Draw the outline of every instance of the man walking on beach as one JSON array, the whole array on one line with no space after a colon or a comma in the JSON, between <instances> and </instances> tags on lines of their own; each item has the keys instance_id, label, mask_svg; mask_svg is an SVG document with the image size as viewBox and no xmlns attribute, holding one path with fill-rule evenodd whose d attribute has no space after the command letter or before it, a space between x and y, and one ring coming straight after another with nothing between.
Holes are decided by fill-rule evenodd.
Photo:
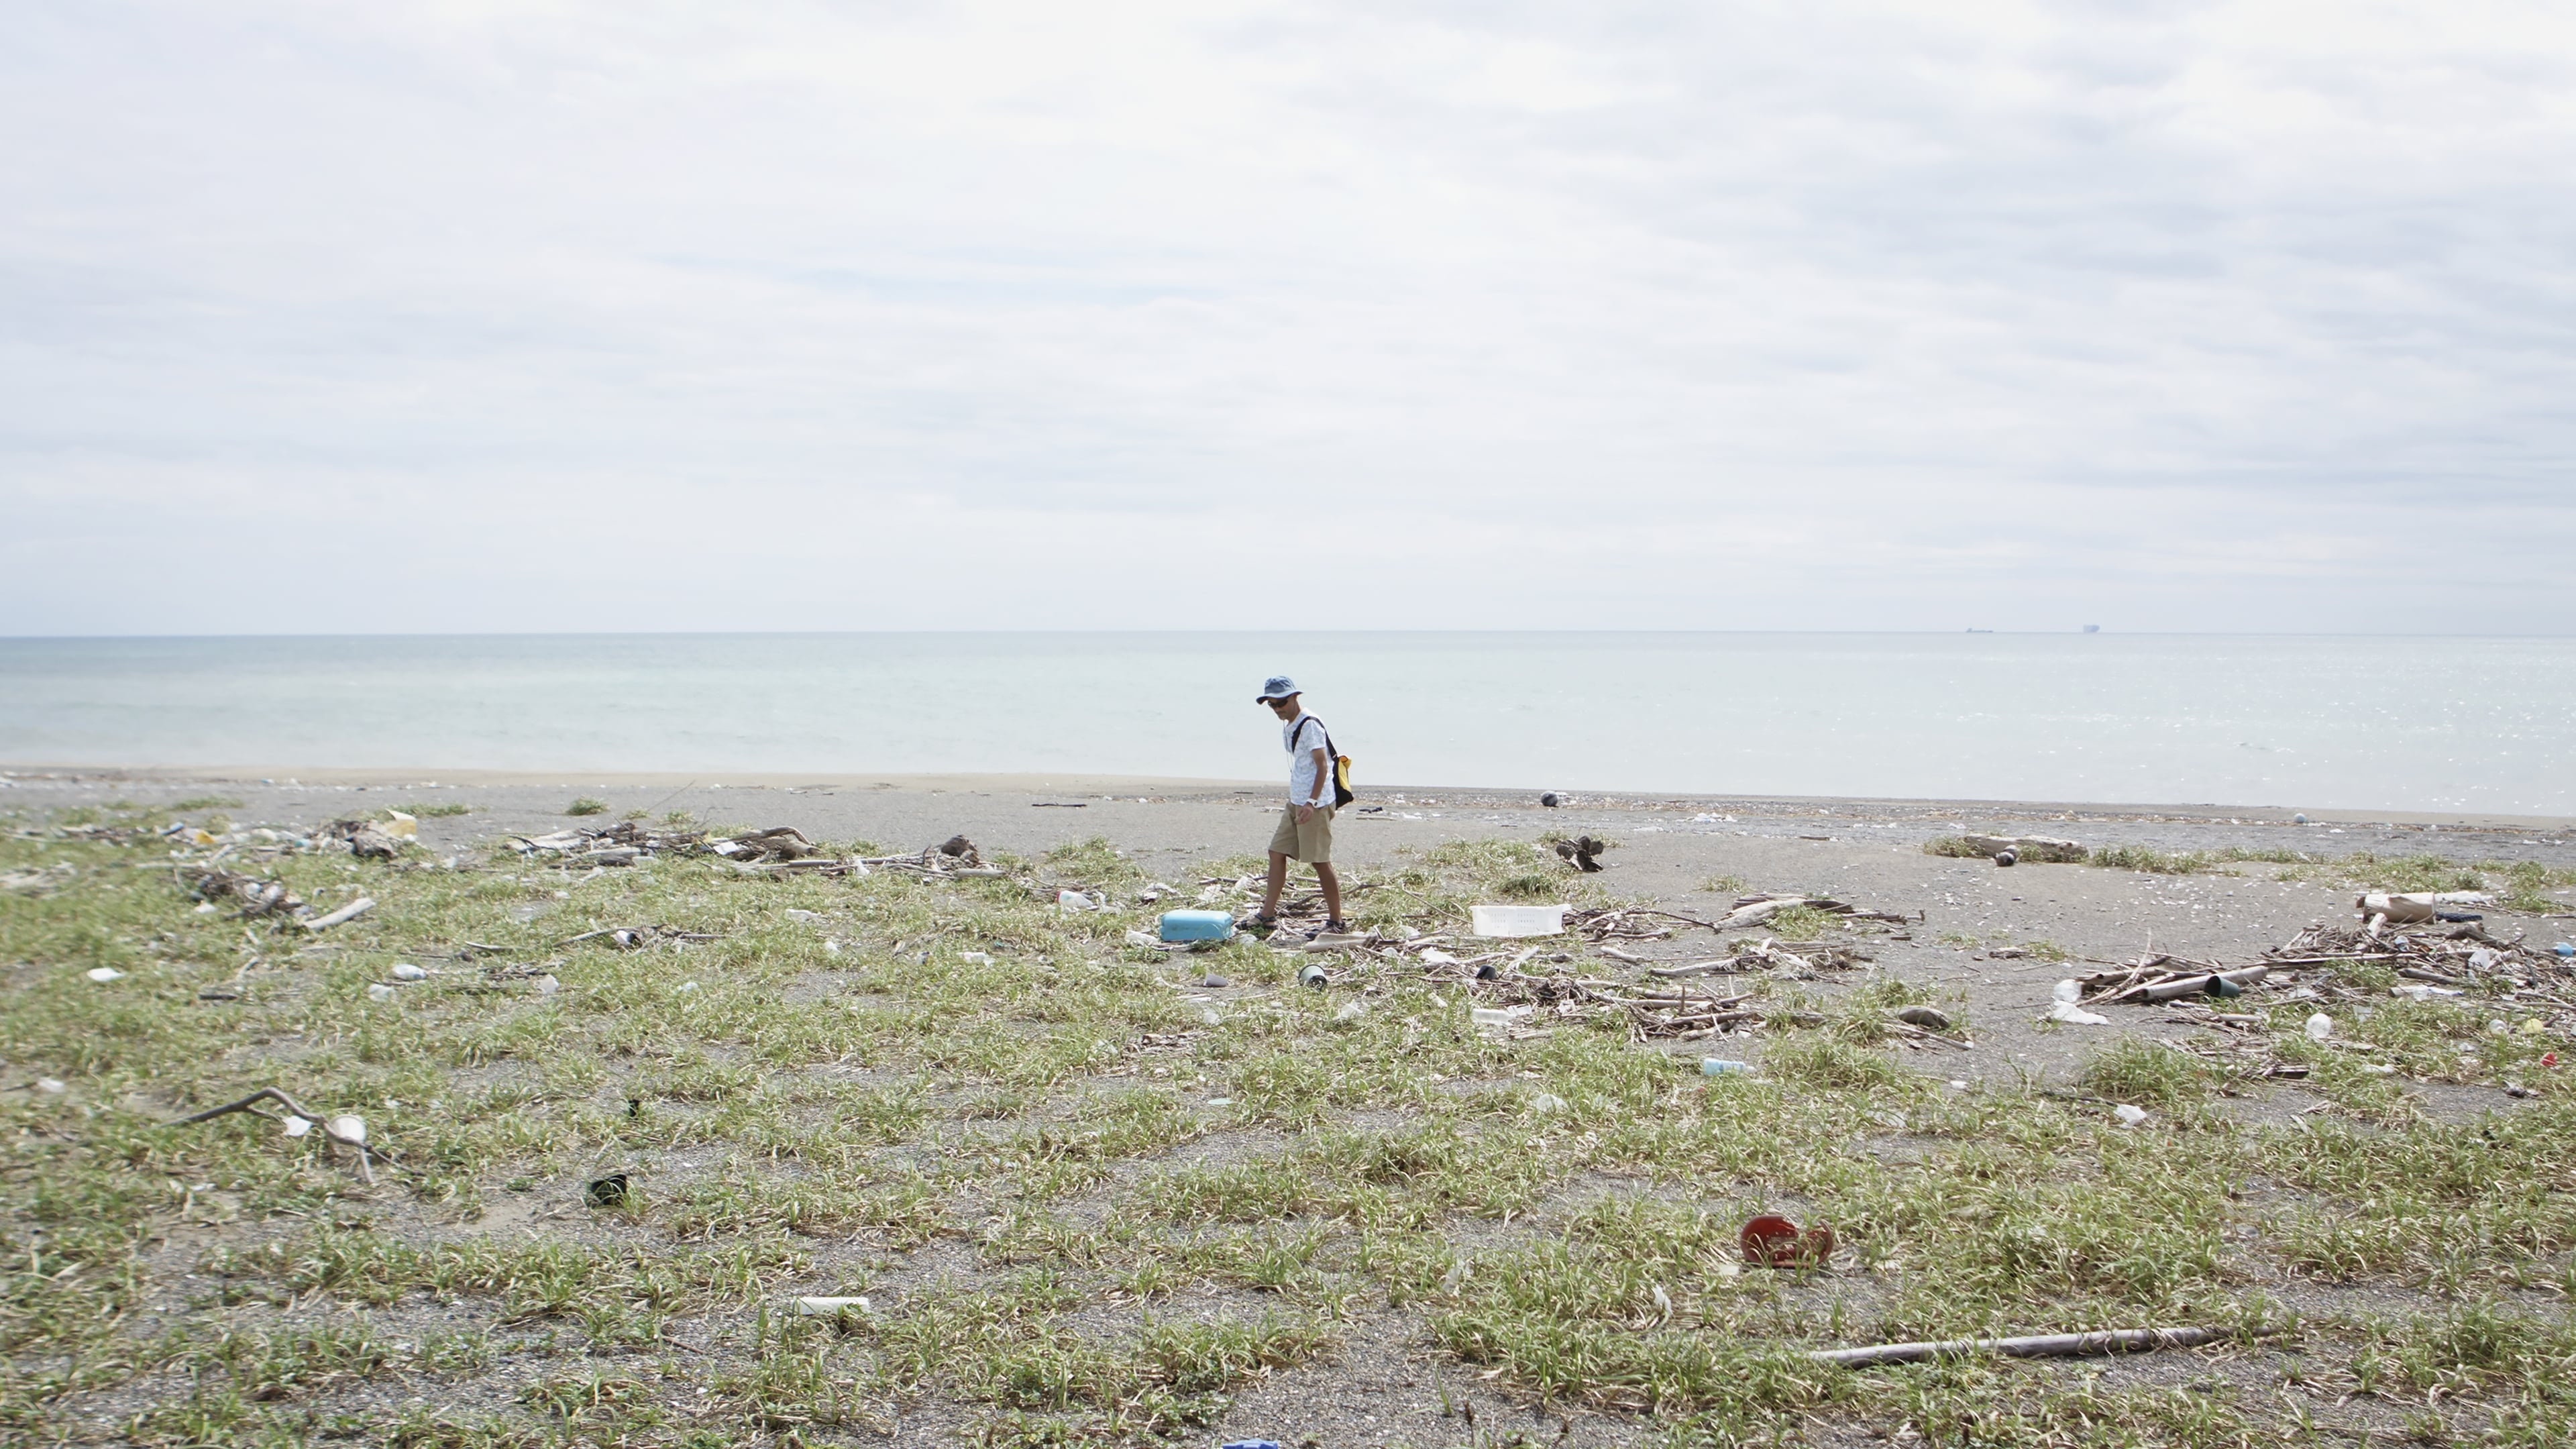
<instances>
[{"instance_id":1,"label":"man walking on beach","mask_svg":"<svg viewBox=\"0 0 2576 1449\"><path fill-rule=\"evenodd\" d=\"M1339 880L1331 861L1331 824L1335 808L1334 771L1329 735L1322 721L1302 710L1298 688L1287 675L1267 679L1256 702L1267 705L1283 723L1283 740L1291 761L1288 803L1269 845L1267 881L1255 928L1274 928L1291 857L1314 867L1327 903L1326 932L1345 931Z\"/></svg>"}]
</instances>

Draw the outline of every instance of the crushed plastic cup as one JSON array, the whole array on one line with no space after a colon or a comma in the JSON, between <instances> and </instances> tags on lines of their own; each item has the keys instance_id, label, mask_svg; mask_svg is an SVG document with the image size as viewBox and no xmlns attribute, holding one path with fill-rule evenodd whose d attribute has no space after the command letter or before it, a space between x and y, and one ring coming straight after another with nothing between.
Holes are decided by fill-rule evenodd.
<instances>
[{"instance_id":1,"label":"crushed plastic cup","mask_svg":"<svg viewBox=\"0 0 2576 1449\"><path fill-rule=\"evenodd\" d=\"M1565 905L1533 906L1496 905L1476 905L1471 909L1473 935L1488 938L1517 938L1560 935L1564 932Z\"/></svg>"},{"instance_id":2,"label":"crushed plastic cup","mask_svg":"<svg viewBox=\"0 0 2576 1449\"><path fill-rule=\"evenodd\" d=\"M2119 1104L2114 1107L2113 1115L2127 1127L2136 1127L2147 1119L2148 1113L2142 1108L2129 1104Z\"/></svg>"},{"instance_id":3,"label":"crushed plastic cup","mask_svg":"<svg viewBox=\"0 0 2576 1449\"><path fill-rule=\"evenodd\" d=\"M384 1002L393 999L396 993L395 988L387 983L371 983L366 990L370 999L377 1002Z\"/></svg>"},{"instance_id":4,"label":"crushed plastic cup","mask_svg":"<svg viewBox=\"0 0 2576 1449\"><path fill-rule=\"evenodd\" d=\"M425 980L429 973L417 964L407 963L396 963L389 973L395 980L407 982Z\"/></svg>"},{"instance_id":5,"label":"crushed plastic cup","mask_svg":"<svg viewBox=\"0 0 2576 1449\"><path fill-rule=\"evenodd\" d=\"M289 1115L283 1119L282 1128L285 1136L292 1138L300 1138L308 1134L314 1125L310 1120L299 1116Z\"/></svg>"},{"instance_id":6,"label":"crushed plastic cup","mask_svg":"<svg viewBox=\"0 0 2576 1449\"><path fill-rule=\"evenodd\" d=\"M2445 988L2423 983L2408 983L2391 987L2391 995L2421 1003L2429 1000L2447 997L2457 997L2464 994L2458 990Z\"/></svg>"},{"instance_id":7,"label":"crushed plastic cup","mask_svg":"<svg viewBox=\"0 0 2576 1449\"><path fill-rule=\"evenodd\" d=\"M1320 988L1329 985L1329 977L1321 966L1309 964L1301 969L1298 976L1299 984L1309 987Z\"/></svg>"},{"instance_id":8,"label":"crushed plastic cup","mask_svg":"<svg viewBox=\"0 0 2576 1449\"><path fill-rule=\"evenodd\" d=\"M2306 1019L2303 1028L2305 1034L2309 1039L2322 1042L2330 1038L2333 1031L2333 1021L2327 1014L2318 1011Z\"/></svg>"},{"instance_id":9,"label":"crushed plastic cup","mask_svg":"<svg viewBox=\"0 0 2576 1449\"><path fill-rule=\"evenodd\" d=\"M845 1311L853 1310L864 1313L873 1311L869 1297L861 1296L806 1296L795 1299L797 1312L804 1316L835 1316Z\"/></svg>"},{"instance_id":10,"label":"crushed plastic cup","mask_svg":"<svg viewBox=\"0 0 2576 1449\"><path fill-rule=\"evenodd\" d=\"M127 974L115 968L102 966L90 969L85 974L88 980L95 983L110 983L123 978Z\"/></svg>"},{"instance_id":11,"label":"crushed plastic cup","mask_svg":"<svg viewBox=\"0 0 2576 1449\"><path fill-rule=\"evenodd\" d=\"M1701 1060L1700 1069L1703 1076L1711 1078L1738 1075L1749 1075L1753 1069L1749 1063L1739 1060L1709 1057Z\"/></svg>"}]
</instances>

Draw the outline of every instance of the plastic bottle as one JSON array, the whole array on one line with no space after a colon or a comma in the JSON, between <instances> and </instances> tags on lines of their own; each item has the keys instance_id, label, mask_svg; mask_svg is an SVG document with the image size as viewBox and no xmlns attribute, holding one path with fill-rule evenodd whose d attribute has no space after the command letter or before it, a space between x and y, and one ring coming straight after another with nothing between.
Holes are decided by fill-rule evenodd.
<instances>
[{"instance_id":1,"label":"plastic bottle","mask_svg":"<svg viewBox=\"0 0 2576 1449\"><path fill-rule=\"evenodd\" d=\"M1702 1060L1700 1068L1703 1075L1711 1078L1734 1075L1749 1075L1752 1070L1751 1064L1743 1061L1710 1057Z\"/></svg>"}]
</instances>

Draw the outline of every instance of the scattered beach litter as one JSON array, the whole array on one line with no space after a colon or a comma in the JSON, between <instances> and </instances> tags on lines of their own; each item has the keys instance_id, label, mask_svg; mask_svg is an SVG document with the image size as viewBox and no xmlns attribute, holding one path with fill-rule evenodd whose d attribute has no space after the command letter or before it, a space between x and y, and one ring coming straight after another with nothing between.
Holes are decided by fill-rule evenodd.
<instances>
[{"instance_id":1,"label":"scattered beach litter","mask_svg":"<svg viewBox=\"0 0 2576 1449\"><path fill-rule=\"evenodd\" d=\"M107 984L121 979L127 974L116 968L102 966L90 969L85 972L86 979L94 983Z\"/></svg>"}]
</instances>

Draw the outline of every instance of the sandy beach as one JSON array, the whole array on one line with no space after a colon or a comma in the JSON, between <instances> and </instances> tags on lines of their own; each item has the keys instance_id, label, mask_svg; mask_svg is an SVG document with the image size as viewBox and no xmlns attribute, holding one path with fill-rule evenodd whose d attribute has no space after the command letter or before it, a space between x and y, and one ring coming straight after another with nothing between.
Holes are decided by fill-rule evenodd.
<instances>
[{"instance_id":1,"label":"sandy beach","mask_svg":"<svg viewBox=\"0 0 2576 1449\"><path fill-rule=\"evenodd\" d=\"M2354 925L2354 890L2381 862L2496 868L2534 862L2548 888L2484 910L2484 929L2500 940L2556 941L2571 930L2576 834L2567 820L2396 817L2315 811L2303 825L2291 811L1979 802L1608 796L1572 796L1551 809L1530 793L1432 788L1373 788L1337 825L1339 863L1355 883L1401 882L1425 860L1453 859L1462 843L1525 843L1583 834L1610 841L1598 876L1557 876L1570 898L1616 900L1706 922L1746 894L1781 891L1828 897L1899 918L1836 935L1853 954L1843 970L1778 970L1752 988L1811 1011L1866 1019L1874 1002L1923 1001L1974 1027L1938 1051L1898 1053L1892 1087L1867 1088L1816 1075L1817 1032L1755 1029L1713 1041L1642 1041L1629 1051L1674 1058L1679 1080L1697 1084L1697 1057L1718 1050L1780 1080L1785 1101L1844 1101L1878 1115L1923 1093L1989 1093L2083 1118L2107 1110L2105 1066L2131 1043L2231 1049L2233 1027L2213 1014L2117 1008L2105 1026L2066 1026L2044 1019L2059 979L2157 955L2234 966L2256 961L2315 924ZM1170 891L1183 900L1231 877L1267 840L1280 792L1265 783L1036 776L861 777L846 779L493 774L254 770L95 771L15 768L0 791L0 810L19 823L26 864L41 865L50 822L172 818L304 833L339 819L383 819L389 809L417 813L419 840L394 867L338 866L357 875L340 890L448 892L515 906L473 939L534 930L556 945L547 966L612 1035L646 1029L616 1024L637 990L667 991L683 972L695 981L717 967L656 950L610 963L562 943L653 909L664 921L703 917L713 937L755 931L742 945L704 948L727 952L763 1010L796 1014L837 1001L856 1011L895 1010L907 997L902 978L926 929L939 944L916 958L926 971L988 934L995 952L1033 949L1032 927L966 915L885 915L886 884L855 894L833 881L694 884L707 863L573 874L520 866L507 841L623 821L681 821L720 833L785 825L851 853L913 852L963 834L987 857L1033 862L1040 881L1088 859L1089 879L1113 872L1128 879L1121 895ZM1277 1434L1287 1442L1395 1444L1468 1443L1466 1428L1450 1418L1457 1403L1481 1405L1489 1420L1545 1429L1548 1443L1647 1443L1660 1420L1637 1412L1603 1379L1553 1380L1506 1353L1504 1382L1433 1390L1461 1339L1404 1308L1406 1289L1391 1298L1324 1336L1341 1347L1289 1368L1309 1351L1284 1352L1280 1373L1252 1372L1235 1384L1220 1421L1225 1432ZM714 1128L651 1150L583 1117L584 1140L603 1131L601 1157L486 1170L468 1209L442 1208L425 1197L335 1180L327 1191L374 1213L389 1242L472 1242L503 1228L597 1251L617 1242L617 1230L582 1221L577 1199L587 1174L612 1156L662 1201L720 1190L714 1172L748 1172L749 1127ZM1547 1083L1581 1103L1583 1075L1542 1061L1513 1073L1509 1044L1473 1047L1491 1059L1468 1079L1434 1073L1405 1088L1374 1090L1312 1118L1284 1117L1263 1099L1223 1095L1225 1051L1203 1042L1202 1103L1174 1142L1115 1168L1103 1199L1077 1198L1075 1221L1106 1233L1112 1203L1169 1175L1229 1171L1273 1156L1284 1162L1334 1133L1402 1133L1405 1117L1389 1110L1409 1092L1446 1105L1477 1081L1494 1091L1526 1092ZM278 977L265 1015L338 1013L327 1054L298 1067L302 1028L268 1046L276 1025L211 1062L204 1084L182 1090L106 1070L94 1088L74 1085L73 1098L99 1091L142 1119L159 1119L279 1073L369 1073L344 1053L367 1033L366 973L340 978L375 958L437 960L429 952L457 951L440 972L465 971L478 949L428 944L460 928L399 912L372 934L344 933L349 954L316 957L331 979ZM2155 1111L2233 1134L2304 1131L2323 1113L2414 1124L2421 1133L2496 1130L2478 1125L2556 1107L2498 1075L2414 1074L2390 1078L2288 1080L2230 1087L2206 1108L2160 1102ZM946 1151L963 1151L992 1131L1047 1130L1044 1122L1086 1120L1087 1103L1135 1068L1119 1068L1104 1079L1065 1078L1057 1096L1003 1088L1022 1069L964 1067L852 1045L877 1067L853 1080L885 1087L911 1080L930 1092ZM583 1111L582 1100L652 1102L656 1093L684 1095L674 1071L719 1071L736 1091L847 1092L841 1087L786 1085L830 1079L830 1053L760 1066L729 1027L690 1045L653 1046L631 1064L604 1057L560 1108L512 1107L508 1113ZM837 1239L826 1232L811 1263L780 1282L869 1281L878 1306L933 1302L964 1284L998 1284L1001 1267L934 1246L863 1231ZM1578 940L1528 969L1652 983L1654 971L1744 948L1760 931L1733 941L1696 926L1673 925L1666 934L1621 939L1593 953ZM1290 968L1236 964L1222 983L1179 974L1147 988L1187 990L1177 1023L1330 1007L1297 995ZM1925 845L1966 831L2073 838L2094 849L2128 850L2139 865L2015 864L1927 853ZM977 1392L954 1388L881 1410L902 1440L965 1441L994 1432ZM1620 1176L1566 1178L1535 1208L1546 1221L1592 1221L1564 1204L1636 1189L1694 1203L1710 1192L1733 1201L1744 1185L1666 1177L1656 1168L1643 1186ZM223 1226L165 1225L168 1248L148 1257L170 1275L216 1250L293 1235L291 1221L241 1214ZM1006 1195L1042 1193L1011 1170L963 1170L941 1179L950 1220L961 1225L999 1211ZM20 962L11 967L15 1009L27 1010L49 986L65 956L29 905L18 906ZM508 1068L514 1049L503 1049L502 1069L412 1071L408 1092L447 1095L551 1079L542 1060ZM1373 966L1352 979L1361 1009L1425 1012L1457 984L1407 983ZM147 1377L131 1387L65 1401L60 1425L105 1425L172 1391ZM655 1333L731 1342L747 1309L690 1308ZM801 916L855 935L845 955L820 957L810 932L777 935L788 900ZM21 1076L78 1076L56 1047L12 1052L5 1069ZM1062 1009L1040 1005L1026 1021L1006 1009L995 1020L1035 1048L1066 1028L1047 1025ZM507 1417L508 1383L468 1375L453 1390ZM481 1030L478 1013L527 1011L505 1000L447 1008L454 1026L421 1025L423 1031ZM2145 1388L2170 1382L2182 1363L2112 1369L2112 1380ZM1833 1193L1818 1178L1773 1199L1831 1213ZM204 926L205 976L216 981L228 934L220 918ZM800 1442L885 1442L856 1418ZM1889 1171L1931 1170L1942 1149L1909 1147L1886 1159ZM497 1181L514 1170L544 1198L531 1218ZM1889 1427L1864 1412L1827 1438L1859 1444ZM1346 1040L1368 1071L1397 1070L1403 1054ZM495 1332L505 1319L470 1300L445 1316ZM1449 1227L1456 1244L1473 1244L1492 1227L1472 1210ZM1054 888L1013 878L1004 895L1050 902ZM2302 978L2286 977L2245 997L2257 1010ZM2314 1287L2280 1289L2320 1311L2338 1301ZM650 1211L641 1218L681 1250L687 1234ZM303 880L329 880L327 855L300 867ZM387 1322L422 1331L420 1314L387 1309ZM167 1325L196 1320L166 1300L156 1311ZM1230 947L1228 959L1248 963L1277 953ZM1597 1131L1609 1132L1628 1112L1604 1107ZM2273 1010L2286 1023L2308 1009L2285 1002ZM2392 1289L2392 1304L2418 1304L2413 1289ZM880 1157L862 1176L876 1181L892 1159ZM1020 972L1013 956L992 965L982 971ZM352 1389L349 1404L390 1402ZM2386 1416L2346 1415L2355 1426L2384 1422ZM366 884L365 869L402 872ZM2378 1093L2366 1109L2356 1105L2355 1091ZM215 986L213 999L230 1004L233 988ZM133 845L150 866L153 841ZM25 1095L15 1100L32 1112L45 1104ZM1059 968L1031 962L1045 981ZM497 1048L473 1047L461 1061Z\"/></svg>"}]
</instances>

